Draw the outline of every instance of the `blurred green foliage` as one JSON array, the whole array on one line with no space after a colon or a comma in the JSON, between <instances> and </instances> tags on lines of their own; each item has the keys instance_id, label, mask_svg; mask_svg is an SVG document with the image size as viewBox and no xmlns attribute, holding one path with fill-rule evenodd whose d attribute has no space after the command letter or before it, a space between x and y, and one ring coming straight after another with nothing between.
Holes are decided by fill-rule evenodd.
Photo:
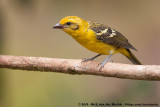
<instances>
[{"instance_id":1,"label":"blurred green foliage","mask_svg":"<svg viewBox=\"0 0 160 107\"><path fill-rule=\"evenodd\" d=\"M1 71L3 70L0 69L0 106L4 106L5 94L4 96L5 92L5 90L6 86L5 88L6 84L5 77L5 73ZM2 53L3 44L4 34L3 30L4 22L3 23L4 19L3 14L1 8L0 9L0 53Z\"/></svg>"},{"instance_id":2,"label":"blurred green foliage","mask_svg":"<svg viewBox=\"0 0 160 107\"><path fill-rule=\"evenodd\" d=\"M0 0L0 8L2 12L0 14L0 50L1 54L5 54L23 56L48 57L78 59L94 56L96 54L87 50L74 41L70 36L59 30L52 29L52 26L59 22L59 20L66 16L72 15L76 15L87 20L92 20L101 23L103 23L116 29L127 37L131 44L139 50L133 53L139 58L143 64L160 64L160 56L159 58L160 50L159 48L160 44L160 31L159 33L160 25L160 16L159 12L160 2L159 0L90 0L81 0L77 1L71 0ZM160 85L156 82L145 81L129 80L101 77L82 75L70 75L54 73L30 72L0 69L0 106L4 103L3 107L79 107L78 103L100 102L105 103L119 102L124 103L128 102L133 103L159 103L160 93L159 94ZM130 63L126 58L116 53L112 58L115 62L126 63ZM102 61L106 56L105 55L96 60Z\"/></svg>"}]
</instances>

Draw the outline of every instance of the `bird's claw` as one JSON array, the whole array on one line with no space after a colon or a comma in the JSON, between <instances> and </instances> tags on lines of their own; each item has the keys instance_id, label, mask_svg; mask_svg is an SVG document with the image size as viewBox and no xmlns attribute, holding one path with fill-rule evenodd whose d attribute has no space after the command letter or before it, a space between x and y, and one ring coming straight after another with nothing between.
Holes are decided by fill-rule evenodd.
<instances>
[{"instance_id":1,"label":"bird's claw","mask_svg":"<svg viewBox=\"0 0 160 107\"><path fill-rule=\"evenodd\" d=\"M111 63L115 62L111 59L109 59L108 62L113 62Z\"/></svg>"},{"instance_id":2,"label":"bird's claw","mask_svg":"<svg viewBox=\"0 0 160 107\"><path fill-rule=\"evenodd\" d=\"M105 65L101 65L98 69L99 72L104 66Z\"/></svg>"},{"instance_id":3,"label":"bird's claw","mask_svg":"<svg viewBox=\"0 0 160 107\"><path fill-rule=\"evenodd\" d=\"M109 59L108 61L104 63L104 62L98 64L98 66L100 66L98 69L99 72L104 66L107 62L112 62L113 64L113 60Z\"/></svg>"},{"instance_id":4,"label":"bird's claw","mask_svg":"<svg viewBox=\"0 0 160 107\"><path fill-rule=\"evenodd\" d=\"M82 62L89 61L93 61L93 59L91 58L83 58L81 62L84 63Z\"/></svg>"}]
</instances>

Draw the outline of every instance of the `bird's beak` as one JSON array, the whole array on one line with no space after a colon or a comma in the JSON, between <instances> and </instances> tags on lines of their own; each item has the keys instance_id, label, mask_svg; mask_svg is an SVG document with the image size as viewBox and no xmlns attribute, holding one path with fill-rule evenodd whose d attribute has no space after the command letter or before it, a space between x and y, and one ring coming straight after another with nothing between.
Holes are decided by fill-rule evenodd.
<instances>
[{"instance_id":1,"label":"bird's beak","mask_svg":"<svg viewBox=\"0 0 160 107\"><path fill-rule=\"evenodd\" d=\"M63 29L64 27L64 25L62 25L59 23L58 23L54 26L53 27L53 28L58 29Z\"/></svg>"}]
</instances>

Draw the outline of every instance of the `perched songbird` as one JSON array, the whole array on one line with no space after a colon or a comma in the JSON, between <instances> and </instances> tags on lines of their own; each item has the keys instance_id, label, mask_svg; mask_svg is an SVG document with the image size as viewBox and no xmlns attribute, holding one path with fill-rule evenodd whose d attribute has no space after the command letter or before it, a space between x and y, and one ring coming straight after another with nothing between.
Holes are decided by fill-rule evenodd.
<instances>
[{"instance_id":1,"label":"perched songbird","mask_svg":"<svg viewBox=\"0 0 160 107\"><path fill-rule=\"evenodd\" d=\"M83 60L83 61L87 61L92 60L96 58L101 55L109 55L101 64L99 68L99 70L102 68L112 55L116 53L120 53L127 57L133 64L136 64L141 65L140 61L133 55L129 49L137 50L135 49L121 33L112 28L102 24L93 22L94 21L86 21L83 19L79 17L75 16L68 16L64 18L61 21L53 27L54 28L61 29L70 35L78 42L83 46L89 50L95 52L99 54L95 56L94 57Z\"/></svg>"}]
</instances>

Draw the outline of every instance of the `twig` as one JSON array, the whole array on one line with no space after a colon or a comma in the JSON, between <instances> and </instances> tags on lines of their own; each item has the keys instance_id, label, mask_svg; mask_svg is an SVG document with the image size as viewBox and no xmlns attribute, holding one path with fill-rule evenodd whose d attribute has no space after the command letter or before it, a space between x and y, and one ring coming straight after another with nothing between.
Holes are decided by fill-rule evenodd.
<instances>
[{"instance_id":1,"label":"twig","mask_svg":"<svg viewBox=\"0 0 160 107\"><path fill-rule=\"evenodd\" d=\"M66 73L69 74L81 74L94 75L108 77L113 77L126 79L143 80L150 80L159 81L160 79L160 66L158 65L132 65L126 64L112 63L108 62L101 70L102 71L98 71L99 62L91 61L81 63L81 60L65 59L50 58L32 57L14 56L0 55L0 68L4 68L15 69L33 71L52 72Z\"/></svg>"}]
</instances>

